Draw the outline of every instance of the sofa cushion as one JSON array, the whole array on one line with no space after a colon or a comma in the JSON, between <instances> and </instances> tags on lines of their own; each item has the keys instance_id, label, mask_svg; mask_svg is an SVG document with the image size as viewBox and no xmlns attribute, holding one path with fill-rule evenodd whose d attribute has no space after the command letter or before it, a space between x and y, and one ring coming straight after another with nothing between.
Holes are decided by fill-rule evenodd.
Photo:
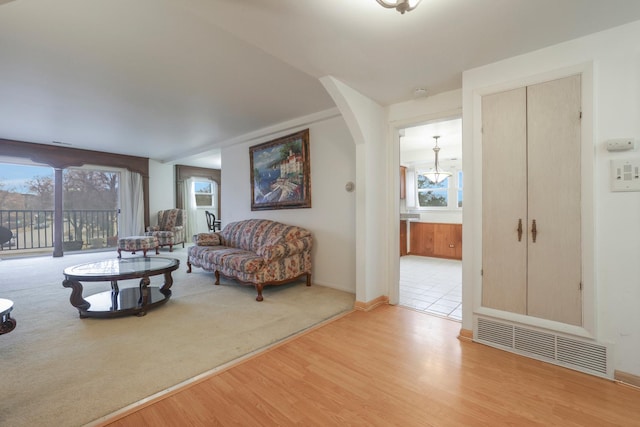
<instances>
[{"instance_id":1,"label":"sofa cushion","mask_svg":"<svg viewBox=\"0 0 640 427\"><path fill-rule=\"evenodd\" d=\"M202 251L200 256L208 263L221 266L222 269L227 270L243 271L250 274L258 272L264 265L264 259L253 252L237 248L227 247L215 247L217 250L208 250Z\"/></svg>"},{"instance_id":2,"label":"sofa cushion","mask_svg":"<svg viewBox=\"0 0 640 427\"><path fill-rule=\"evenodd\" d=\"M268 262L280 258L286 257L306 251L310 251L312 246L312 239L309 235L298 239L287 241L283 239L276 244L266 245L258 249L257 254L261 256Z\"/></svg>"},{"instance_id":3,"label":"sofa cushion","mask_svg":"<svg viewBox=\"0 0 640 427\"><path fill-rule=\"evenodd\" d=\"M204 254L208 251L213 250L217 250L225 248L226 247L220 246L191 246L188 251L189 255L192 259L196 259L203 258L203 254Z\"/></svg>"},{"instance_id":4,"label":"sofa cushion","mask_svg":"<svg viewBox=\"0 0 640 427\"><path fill-rule=\"evenodd\" d=\"M224 246L236 247L249 251L258 252L262 246L271 246L308 236L312 236L310 232L300 227L288 225L274 221L259 219L246 220L230 223L220 232L221 242Z\"/></svg>"},{"instance_id":5,"label":"sofa cushion","mask_svg":"<svg viewBox=\"0 0 640 427\"><path fill-rule=\"evenodd\" d=\"M221 241L219 233L199 233L193 236L193 242L198 246L217 246L221 245Z\"/></svg>"}]
</instances>

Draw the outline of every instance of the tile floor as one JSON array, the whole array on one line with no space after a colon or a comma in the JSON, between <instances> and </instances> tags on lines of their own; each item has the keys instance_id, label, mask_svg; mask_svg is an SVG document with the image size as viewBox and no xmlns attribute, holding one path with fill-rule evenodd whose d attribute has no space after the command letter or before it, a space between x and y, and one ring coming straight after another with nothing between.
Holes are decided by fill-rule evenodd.
<instances>
[{"instance_id":1,"label":"tile floor","mask_svg":"<svg viewBox=\"0 0 640 427\"><path fill-rule=\"evenodd\" d=\"M400 305L432 314L449 318L460 322L462 317L461 308L462 298L461 293L462 261L409 255L400 257L400 290L399 301Z\"/></svg>"}]
</instances>

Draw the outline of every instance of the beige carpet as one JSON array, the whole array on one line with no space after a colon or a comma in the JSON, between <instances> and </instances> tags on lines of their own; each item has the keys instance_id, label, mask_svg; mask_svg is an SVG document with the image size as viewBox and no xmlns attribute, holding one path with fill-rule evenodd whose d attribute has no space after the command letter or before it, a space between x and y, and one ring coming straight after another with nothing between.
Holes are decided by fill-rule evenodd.
<instances>
[{"instance_id":1,"label":"beige carpet","mask_svg":"<svg viewBox=\"0 0 640 427\"><path fill-rule=\"evenodd\" d=\"M181 266L174 274L173 295L167 304L150 311L143 317L130 316L111 319L79 319L77 310L69 303L70 289L62 287L62 271L67 266L116 256L115 252L71 255L60 258L46 257L0 261L0 297L12 299L16 305L12 314L18 323L15 330L0 337L0 426L81 426L211 369L280 340L353 308L354 295L318 285L307 287L302 282L264 289L264 302L256 302L254 288L227 282L214 287L212 274L195 268L193 274L186 274L186 249L181 248L171 253L162 250L160 255L180 258ZM109 289L109 283L85 283L84 296ZM162 276L154 276L152 286L162 286ZM122 281L119 287L136 286L138 281Z\"/></svg>"}]
</instances>

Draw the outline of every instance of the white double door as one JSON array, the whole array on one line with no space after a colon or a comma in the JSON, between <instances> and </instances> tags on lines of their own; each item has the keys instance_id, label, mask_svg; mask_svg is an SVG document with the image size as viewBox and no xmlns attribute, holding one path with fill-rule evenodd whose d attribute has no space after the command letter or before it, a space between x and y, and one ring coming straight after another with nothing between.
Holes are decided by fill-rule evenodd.
<instances>
[{"instance_id":1,"label":"white double door","mask_svg":"<svg viewBox=\"0 0 640 427\"><path fill-rule=\"evenodd\" d=\"M485 96L482 99L482 152L482 306L575 325L582 325L582 289L581 276L582 266L581 233L581 76L576 75L552 81Z\"/></svg>"}]
</instances>

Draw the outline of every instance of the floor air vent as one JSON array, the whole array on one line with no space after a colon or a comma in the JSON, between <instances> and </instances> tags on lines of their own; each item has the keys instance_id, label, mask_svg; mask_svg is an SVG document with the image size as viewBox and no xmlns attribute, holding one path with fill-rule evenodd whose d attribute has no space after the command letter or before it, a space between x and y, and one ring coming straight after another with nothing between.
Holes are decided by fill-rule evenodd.
<instances>
[{"instance_id":1,"label":"floor air vent","mask_svg":"<svg viewBox=\"0 0 640 427\"><path fill-rule=\"evenodd\" d=\"M548 358L554 358L555 350L554 335L549 333L532 330L520 327L514 327L514 349Z\"/></svg>"},{"instance_id":2,"label":"floor air vent","mask_svg":"<svg viewBox=\"0 0 640 427\"><path fill-rule=\"evenodd\" d=\"M478 317L477 322L477 331L475 341L567 367L580 371L601 376L609 377L608 366L608 350L606 346L597 343L587 342L576 339L558 335L554 333L525 327Z\"/></svg>"},{"instance_id":3,"label":"floor air vent","mask_svg":"<svg viewBox=\"0 0 640 427\"><path fill-rule=\"evenodd\" d=\"M497 322L489 321L480 317L478 320L478 339L507 347L513 347L513 327L514 326Z\"/></svg>"}]
</instances>

